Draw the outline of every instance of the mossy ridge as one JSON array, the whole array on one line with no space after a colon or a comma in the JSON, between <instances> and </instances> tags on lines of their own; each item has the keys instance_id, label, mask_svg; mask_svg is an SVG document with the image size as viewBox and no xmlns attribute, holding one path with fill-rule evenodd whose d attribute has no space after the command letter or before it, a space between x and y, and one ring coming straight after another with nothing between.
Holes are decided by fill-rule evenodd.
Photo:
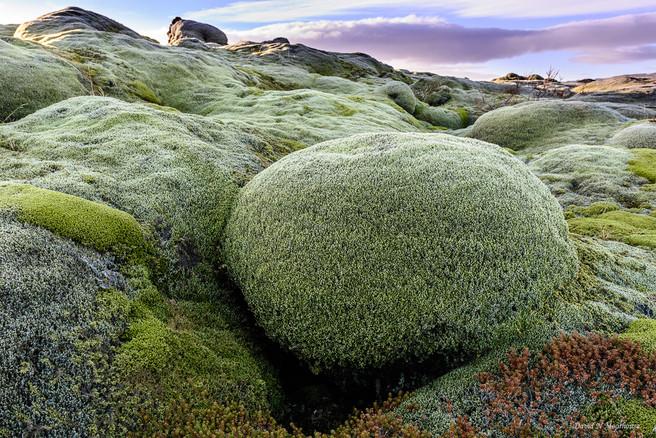
<instances>
[{"instance_id":1,"label":"mossy ridge","mask_svg":"<svg viewBox=\"0 0 656 438\"><path fill-rule=\"evenodd\" d=\"M518 151L522 150L535 152L575 143L584 144L601 144L613 130L630 120L616 111L597 104L574 102L550 101L537 101L524 103L491 111L478 118L474 124L470 136Z\"/></svg>"},{"instance_id":2,"label":"mossy ridge","mask_svg":"<svg viewBox=\"0 0 656 438\"><path fill-rule=\"evenodd\" d=\"M316 76L297 65L287 63L282 66L275 58L258 56L221 49L196 50L177 47L164 47L118 34L82 30L54 39L48 43L63 56L73 59L86 84L94 88L94 93L131 101L137 98L160 103L187 113L216 117L242 127L253 127L274 138L287 138L310 145L323 141L368 131L418 131L403 114L398 113L376 99L375 86L391 80L373 77L375 84L370 86L360 80L352 91L362 93L363 100L354 101L335 94L335 90L329 89L325 92L312 89ZM309 98L302 102L280 99L289 96L300 96L312 92ZM79 51L93 46L93 56L77 55ZM255 89L262 94L258 97L253 95Z\"/></svg>"},{"instance_id":3,"label":"mossy ridge","mask_svg":"<svg viewBox=\"0 0 656 438\"><path fill-rule=\"evenodd\" d=\"M77 197L28 185L0 182L0 207L18 210L18 218L22 220L47 229L55 233L72 239L81 244L91 246L99 252L103 252L120 247L128 247L138 251L143 249L144 241L144 236L140 227L136 220L129 214L113 208Z\"/></svg>"},{"instance_id":4,"label":"mossy ridge","mask_svg":"<svg viewBox=\"0 0 656 438\"><path fill-rule=\"evenodd\" d=\"M476 354L493 345L504 328L520 327L530 308L538 309L556 285L575 272L576 259L568 240L561 211L547 191L522 164L496 146L446 135L371 134L330 142L291 154L258 175L242 191L227 228L224 245L229 267L265 331L320 372L342 368L361 370L434 354L436 348L447 355L458 349ZM506 232L517 219L517 209L506 210L496 193L515 193L531 218L531 201L541 200L536 213L542 231L537 237L532 226L529 239L555 239L555 245L522 243L522 254L529 248L549 248L556 254L538 259L563 264L540 272L558 272L557 278L543 281L530 298L522 285L524 299L515 299L507 280L487 278L486 284L503 284L508 295L501 299L470 275L474 272L526 271L532 269L522 262L513 268L493 266L473 268L472 252L458 257L458 247L421 246L424 236L441 235L443 229L467 229L465 240L480 252L500 250L504 255L484 257L488 261L510 261L512 248L499 249L510 241L495 235L478 236L480 230L468 217L489 217L494 224L486 228ZM498 191L478 194L487 201L462 202L463 189L474 190L469 177L491 174L489 184L502 184ZM439 189L433 200L442 222L433 223L419 213L401 206L426 205L426 193ZM465 290L477 290L475 309L486 308L485 316L469 308L468 299L454 298L459 291L451 274L468 283ZM407 287L419 290L446 290L438 303L423 293L414 300L398 294ZM460 326L456 316L467 311L472 325ZM411 280L399 261L409 258L408 264L415 267ZM445 161L457 167L472 162L456 173L442 169ZM361 272L381 272L381 277L361 279ZM500 303L516 307L517 312L496 310ZM425 267L431 273L429 282L416 274ZM494 319L500 314L518 316L511 321ZM494 205L492 217L479 211L477 205L485 205L486 213ZM334 254L337 247L347 251L344 260ZM357 290L362 295L343 295L344 290ZM406 339L419 337L411 349ZM488 161L479 164L473 157L483 157ZM311 299L303 296L305 290L312 290ZM367 200L359 199L360 192L367 192ZM322 288L312 282L320 277ZM321 205L313 204L312 199L321 199ZM491 218L502 218L503 226ZM264 232L262 222L271 223ZM447 260L437 254L451 254ZM257 265L257 279L251 277ZM297 227L308 230L297 234ZM413 168L412 175L402 170ZM461 184L457 190L449 184ZM393 301L395 311L387 307ZM483 333L480 326L491 328ZM272 223L285 224L281 229ZM416 327L427 327L428 333Z\"/></svg>"},{"instance_id":5,"label":"mossy ridge","mask_svg":"<svg viewBox=\"0 0 656 438\"><path fill-rule=\"evenodd\" d=\"M202 117L159 110L110 98L84 97L67 100L10 125L0 126L0 138L19 144L23 150L19 155L0 149L3 159L0 169L4 179L25 182L41 188L64 192L96 202L108 204L132 215L142 223L153 224L158 220L166 229L166 241L172 248L174 260L183 240L190 251L194 245L206 260L216 260L215 247L232 202L240 185L287 150L283 145L279 151L265 149L273 147L262 136L252 135ZM262 159L253 151L263 151Z\"/></svg>"}]
</instances>

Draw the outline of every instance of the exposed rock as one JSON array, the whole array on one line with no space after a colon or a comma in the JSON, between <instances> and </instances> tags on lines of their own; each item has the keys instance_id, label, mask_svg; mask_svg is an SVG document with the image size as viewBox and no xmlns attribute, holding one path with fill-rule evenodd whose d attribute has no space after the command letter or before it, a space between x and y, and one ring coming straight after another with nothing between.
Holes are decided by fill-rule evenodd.
<instances>
[{"instance_id":1,"label":"exposed rock","mask_svg":"<svg viewBox=\"0 0 656 438\"><path fill-rule=\"evenodd\" d=\"M329 52L309 47L302 44L291 44L287 42L273 40L259 43L248 41L244 41L229 45L223 48L238 52L244 52L253 54L288 65L300 66L311 73L329 76L338 76L352 79L356 79L368 76L387 77L407 83L411 82L404 74L366 54L360 53L343 53Z\"/></svg>"},{"instance_id":2,"label":"exposed rock","mask_svg":"<svg viewBox=\"0 0 656 438\"><path fill-rule=\"evenodd\" d=\"M227 37L224 32L212 25L191 20L183 19L176 16L173 20L167 32L168 40L168 45L179 45L182 40L187 39L196 39L204 43L213 43L221 45L228 45Z\"/></svg>"},{"instance_id":3,"label":"exposed rock","mask_svg":"<svg viewBox=\"0 0 656 438\"><path fill-rule=\"evenodd\" d=\"M595 102L637 103L656 108L656 73L646 74L623 75L597 80L577 86L572 91L577 93L572 99Z\"/></svg>"},{"instance_id":4,"label":"exposed rock","mask_svg":"<svg viewBox=\"0 0 656 438\"><path fill-rule=\"evenodd\" d=\"M72 33L83 29L122 34L133 38L142 39L153 40L143 36L128 28L122 24L100 14L77 7L69 7L64 9L46 14L32 21L25 22L18 27L14 33L14 37L27 40L31 40L46 44L54 38L58 38L67 33Z\"/></svg>"},{"instance_id":5,"label":"exposed rock","mask_svg":"<svg viewBox=\"0 0 656 438\"><path fill-rule=\"evenodd\" d=\"M290 44L290 41L286 38L282 37L278 37L271 40L263 41L262 44Z\"/></svg>"}]
</instances>

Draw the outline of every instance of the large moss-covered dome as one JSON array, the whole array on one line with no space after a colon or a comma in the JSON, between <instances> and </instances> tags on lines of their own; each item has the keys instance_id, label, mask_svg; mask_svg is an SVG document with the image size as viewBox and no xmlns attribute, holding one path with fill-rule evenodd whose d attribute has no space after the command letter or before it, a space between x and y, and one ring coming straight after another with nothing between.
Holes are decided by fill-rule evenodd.
<instances>
[{"instance_id":1,"label":"large moss-covered dome","mask_svg":"<svg viewBox=\"0 0 656 438\"><path fill-rule=\"evenodd\" d=\"M442 134L366 134L328 142L288 155L258 175L243 188L227 225L224 248L230 269L264 331L318 371L338 368L359 369L384 366L394 362L424 358L435 353L469 355L490 348L503 331L520 326L527 313L543 305L551 291L574 273L577 263L559 205L546 188L523 164L495 145Z\"/></svg>"}]
</instances>

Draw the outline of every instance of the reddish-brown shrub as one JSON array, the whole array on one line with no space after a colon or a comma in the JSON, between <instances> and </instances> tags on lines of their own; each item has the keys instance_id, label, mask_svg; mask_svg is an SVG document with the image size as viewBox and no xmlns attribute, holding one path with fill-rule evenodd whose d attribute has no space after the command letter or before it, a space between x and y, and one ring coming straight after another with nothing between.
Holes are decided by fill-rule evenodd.
<instances>
[{"instance_id":1,"label":"reddish-brown shrub","mask_svg":"<svg viewBox=\"0 0 656 438\"><path fill-rule=\"evenodd\" d=\"M521 354L513 350L508 354L508 364L501 363L497 374L483 373L477 376L485 403L485 412L489 428L499 430L508 435L521 437L542 436L558 437L562 436L637 437L643 435L640 429L623 429L586 418L594 406L619 401L625 398L637 398L643 400L645 406L656 407L656 354L649 355L636 344L629 340L592 334L585 336L575 333L570 335L562 334L545 346L544 352L532 360L527 348Z\"/></svg>"}]
</instances>

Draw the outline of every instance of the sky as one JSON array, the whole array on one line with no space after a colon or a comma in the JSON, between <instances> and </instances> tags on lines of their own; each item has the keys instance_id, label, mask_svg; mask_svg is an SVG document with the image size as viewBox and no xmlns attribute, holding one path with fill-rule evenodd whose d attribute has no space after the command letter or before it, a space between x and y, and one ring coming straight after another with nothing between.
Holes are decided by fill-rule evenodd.
<instances>
[{"instance_id":1,"label":"sky","mask_svg":"<svg viewBox=\"0 0 656 438\"><path fill-rule=\"evenodd\" d=\"M230 44L243 40L260 41L281 37L323 50L366 53L397 68L485 80L513 72L521 75L544 74L553 67L562 81L606 77L623 74L656 72L656 0L540 0L327 0L240 0L234 1L188 0L183 2L168 0L149 1L117 0L111 1L81 0L72 4L58 1L0 0L0 23L20 23L68 6L76 6L95 11L118 21L140 33L166 43L166 29L175 15L212 24L225 32Z\"/></svg>"}]
</instances>

